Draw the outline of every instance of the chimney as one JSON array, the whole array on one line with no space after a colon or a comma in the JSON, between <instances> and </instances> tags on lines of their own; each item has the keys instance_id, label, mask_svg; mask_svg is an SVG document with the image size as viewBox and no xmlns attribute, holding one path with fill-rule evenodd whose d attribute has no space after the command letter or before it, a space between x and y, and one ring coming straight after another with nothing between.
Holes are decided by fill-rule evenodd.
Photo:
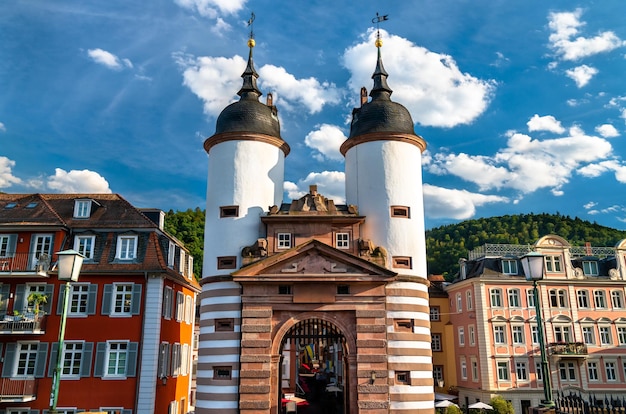
<instances>
[{"instance_id":1,"label":"chimney","mask_svg":"<svg viewBox=\"0 0 626 414\"><path fill-rule=\"evenodd\" d=\"M462 257L459 261L460 270L459 275L460 273L460 278L461 280L465 280L467 277L467 270L466 268L467 260L463 258Z\"/></svg>"},{"instance_id":2,"label":"chimney","mask_svg":"<svg viewBox=\"0 0 626 414\"><path fill-rule=\"evenodd\" d=\"M310 194L313 195L317 195L317 185L310 185Z\"/></svg>"}]
</instances>

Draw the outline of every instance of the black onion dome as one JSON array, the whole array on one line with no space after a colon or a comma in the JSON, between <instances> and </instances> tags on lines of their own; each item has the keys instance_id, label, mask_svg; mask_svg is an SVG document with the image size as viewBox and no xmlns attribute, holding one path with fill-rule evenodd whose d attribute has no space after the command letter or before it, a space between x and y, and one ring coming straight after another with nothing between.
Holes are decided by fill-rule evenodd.
<instances>
[{"instance_id":1,"label":"black onion dome","mask_svg":"<svg viewBox=\"0 0 626 414\"><path fill-rule=\"evenodd\" d=\"M377 41L378 51L378 57L376 69L372 77L374 81L374 85L370 95L372 99L370 102L362 104L361 108L354 108L349 138L376 132L388 132L410 134L415 135L413 121L409 112L404 106L398 103L391 101L390 97L393 91L389 87L386 80L388 75L383 66L379 41Z\"/></svg>"},{"instance_id":2,"label":"black onion dome","mask_svg":"<svg viewBox=\"0 0 626 414\"><path fill-rule=\"evenodd\" d=\"M255 83L258 76L254 68L252 56L252 48L255 42L251 39L249 42L250 50L247 66L244 72L241 76L243 79L243 84L238 93L240 100L229 105L220 113L216 123L216 134L231 132L246 132L263 134L280 138L280 127L276 107L270 104L268 105L259 102L259 98L262 94Z\"/></svg>"}]
</instances>

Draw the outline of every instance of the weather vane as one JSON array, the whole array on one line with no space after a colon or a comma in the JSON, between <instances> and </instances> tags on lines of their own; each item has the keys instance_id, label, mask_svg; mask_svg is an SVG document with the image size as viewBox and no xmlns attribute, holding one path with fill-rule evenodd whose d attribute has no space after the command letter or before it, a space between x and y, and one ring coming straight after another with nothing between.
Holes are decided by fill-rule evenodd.
<instances>
[{"instance_id":1,"label":"weather vane","mask_svg":"<svg viewBox=\"0 0 626 414\"><path fill-rule=\"evenodd\" d=\"M380 39L380 33L379 26L381 22L389 20L388 15L386 15L380 16L378 12L376 13L376 17L372 19L372 23L376 23L377 31L377 39L381 40Z\"/></svg>"},{"instance_id":2,"label":"weather vane","mask_svg":"<svg viewBox=\"0 0 626 414\"><path fill-rule=\"evenodd\" d=\"M249 37L250 39L254 39L253 27L253 23L255 19L255 15L253 11L250 18L247 22L247 26L250 27L250 32Z\"/></svg>"}]
</instances>

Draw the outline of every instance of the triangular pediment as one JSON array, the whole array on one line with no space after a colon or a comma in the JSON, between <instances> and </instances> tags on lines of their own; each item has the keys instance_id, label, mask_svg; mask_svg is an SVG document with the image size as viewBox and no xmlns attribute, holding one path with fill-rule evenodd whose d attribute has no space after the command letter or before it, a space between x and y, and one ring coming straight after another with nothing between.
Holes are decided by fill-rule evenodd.
<instances>
[{"instance_id":1,"label":"triangular pediment","mask_svg":"<svg viewBox=\"0 0 626 414\"><path fill-rule=\"evenodd\" d=\"M232 274L233 280L238 281L261 279L265 281L297 280L301 278L306 281L319 280L375 280L382 281L395 277L397 273L376 264L325 244L317 240L309 240L303 244L281 253L266 258L244 267Z\"/></svg>"}]
</instances>

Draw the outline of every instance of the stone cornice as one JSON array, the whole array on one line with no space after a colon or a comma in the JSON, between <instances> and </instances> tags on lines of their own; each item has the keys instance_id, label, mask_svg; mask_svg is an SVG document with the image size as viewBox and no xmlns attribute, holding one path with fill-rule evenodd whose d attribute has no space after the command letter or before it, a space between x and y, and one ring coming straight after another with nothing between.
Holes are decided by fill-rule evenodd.
<instances>
[{"instance_id":1,"label":"stone cornice","mask_svg":"<svg viewBox=\"0 0 626 414\"><path fill-rule=\"evenodd\" d=\"M214 135L208 138L204 142L204 149L209 154L212 147L218 144L228 141L254 141L267 143L275 146L283 151L285 158L290 152L290 147L285 141L280 138L263 134L246 132L242 131L242 132L236 131L238 132L226 132Z\"/></svg>"},{"instance_id":2,"label":"stone cornice","mask_svg":"<svg viewBox=\"0 0 626 414\"><path fill-rule=\"evenodd\" d=\"M394 141L405 142L417 146L422 153L426 148L426 143L424 139L417 135L399 133L379 132L374 132L347 139L340 147L340 151L344 156L350 148L363 143L375 141Z\"/></svg>"}]
</instances>

